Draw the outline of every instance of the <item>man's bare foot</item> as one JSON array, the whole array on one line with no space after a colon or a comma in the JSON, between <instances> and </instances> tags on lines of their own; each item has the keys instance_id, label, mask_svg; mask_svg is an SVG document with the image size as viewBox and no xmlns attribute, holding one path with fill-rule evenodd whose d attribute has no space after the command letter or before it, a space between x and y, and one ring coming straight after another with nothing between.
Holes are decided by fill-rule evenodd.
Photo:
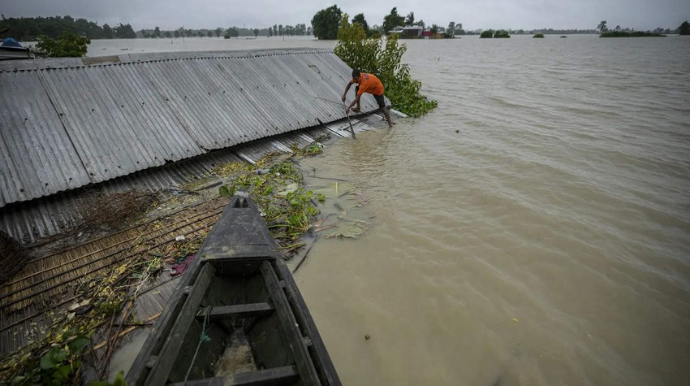
<instances>
[{"instance_id":1,"label":"man's bare foot","mask_svg":"<svg viewBox=\"0 0 690 386\"><path fill-rule=\"evenodd\" d=\"M357 107L353 108L352 107L352 111L357 113L361 111L361 109Z\"/></svg>"}]
</instances>

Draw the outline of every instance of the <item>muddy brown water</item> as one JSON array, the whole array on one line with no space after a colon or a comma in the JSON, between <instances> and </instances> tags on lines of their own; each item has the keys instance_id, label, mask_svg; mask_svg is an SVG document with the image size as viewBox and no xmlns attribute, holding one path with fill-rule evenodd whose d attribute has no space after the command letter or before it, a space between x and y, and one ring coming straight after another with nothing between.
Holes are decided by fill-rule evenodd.
<instances>
[{"instance_id":1,"label":"muddy brown water","mask_svg":"<svg viewBox=\"0 0 690 386\"><path fill-rule=\"evenodd\" d=\"M345 385L690 385L690 124L690 39L673 35L662 39L600 39L593 35L560 37L548 35L544 40L522 35L493 42L470 37L449 41L410 41L404 58L429 97L439 101L439 108L421 119L400 119L396 128L359 134L356 141L343 139L327 144L324 154L304 161L305 168L315 168L318 175L347 179L369 200L360 218L372 222L367 234L357 239L320 238L295 276ZM307 46L332 49L333 43L302 39L226 41L211 39L187 40L186 49L241 49ZM93 42L90 55L178 49L178 44L149 41Z\"/></svg>"}]
</instances>

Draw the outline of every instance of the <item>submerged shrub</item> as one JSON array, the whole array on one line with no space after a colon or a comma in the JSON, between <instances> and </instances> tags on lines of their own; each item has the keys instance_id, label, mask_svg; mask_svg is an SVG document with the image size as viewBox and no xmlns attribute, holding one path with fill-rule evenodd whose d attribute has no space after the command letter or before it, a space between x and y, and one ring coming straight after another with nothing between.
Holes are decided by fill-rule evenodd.
<instances>
[{"instance_id":1,"label":"submerged shrub","mask_svg":"<svg viewBox=\"0 0 690 386\"><path fill-rule=\"evenodd\" d=\"M495 38L510 38L510 35L508 31L504 30L499 30L495 32L494 37Z\"/></svg>"},{"instance_id":2,"label":"submerged shrub","mask_svg":"<svg viewBox=\"0 0 690 386\"><path fill-rule=\"evenodd\" d=\"M494 30L486 30L481 33L480 38L493 38L494 36Z\"/></svg>"}]
</instances>

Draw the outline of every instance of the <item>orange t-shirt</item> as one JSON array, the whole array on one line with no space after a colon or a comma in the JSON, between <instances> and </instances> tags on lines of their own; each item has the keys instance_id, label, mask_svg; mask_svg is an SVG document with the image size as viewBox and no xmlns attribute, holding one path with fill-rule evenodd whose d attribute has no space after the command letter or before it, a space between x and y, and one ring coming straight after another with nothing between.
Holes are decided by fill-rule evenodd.
<instances>
[{"instance_id":1,"label":"orange t-shirt","mask_svg":"<svg viewBox=\"0 0 690 386\"><path fill-rule=\"evenodd\" d=\"M375 95L384 95L384 88L382 83L377 77L372 74L366 73L361 73L360 76L359 88L357 94L358 96L363 94L365 92ZM349 83L355 83L353 78Z\"/></svg>"}]
</instances>

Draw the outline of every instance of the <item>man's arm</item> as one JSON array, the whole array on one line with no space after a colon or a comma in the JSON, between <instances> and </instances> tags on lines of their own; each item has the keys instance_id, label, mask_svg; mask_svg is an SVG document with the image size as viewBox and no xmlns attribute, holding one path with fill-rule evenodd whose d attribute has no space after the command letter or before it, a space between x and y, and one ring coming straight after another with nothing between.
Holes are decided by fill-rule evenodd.
<instances>
[{"instance_id":1,"label":"man's arm","mask_svg":"<svg viewBox=\"0 0 690 386\"><path fill-rule=\"evenodd\" d=\"M348 82L345 90L344 93L341 98L343 102L345 102L347 93L349 90L352 84L351 82Z\"/></svg>"},{"instance_id":2,"label":"man's arm","mask_svg":"<svg viewBox=\"0 0 690 386\"><path fill-rule=\"evenodd\" d=\"M359 100L360 100L361 94L359 96L358 94L351 104L347 107L346 111L346 115L351 109L351 108L357 104L358 104Z\"/></svg>"}]
</instances>

